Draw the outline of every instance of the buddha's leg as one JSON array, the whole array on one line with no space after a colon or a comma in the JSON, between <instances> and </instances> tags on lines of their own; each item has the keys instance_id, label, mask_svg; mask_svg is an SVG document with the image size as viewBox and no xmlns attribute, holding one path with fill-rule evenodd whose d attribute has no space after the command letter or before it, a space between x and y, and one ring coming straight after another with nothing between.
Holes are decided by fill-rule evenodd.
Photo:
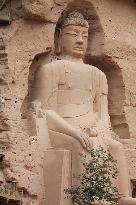
<instances>
[{"instance_id":1,"label":"buddha's leg","mask_svg":"<svg viewBox=\"0 0 136 205\"><path fill-rule=\"evenodd\" d=\"M82 172L83 166L82 166L80 153L82 153L88 155L89 155L87 151L84 149L83 148L80 142L74 138L70 136L60 133L53 131L49 131L50 138L51 142L51 146L54 148L63 148L71 151L72 157L72 174L76 176L77 176ZM72 178L72 184L74 185L78 184L79 180L76 178Z\"/></svg>"},{"instance_id":2,"label":"buddha's leg","mask_svg":"<svg viewBox=\"0 0 136 205\"><path fill-rule=\"evenodd\" d=\"M114 158L116 161L117 159L117 166L118 172L117 185L119 193L122 196L118 203L120 205L136 205L136 198L132 198L130 192L131 194L130 187L130 182L128 168L125 156L123 145L119 142L112 139L108 139L107 142L109 146L109 150Z\"/></svg>"},{"instance_id":3,"label":"buddha's leg","mask_svg":"<svg viewBox=\"0 0 136 205\"><path fill-rule=\"evenodd\" d=\"M107 145L108 143L110 153L111 153L115 160L117 160L117 166L118 174L117 181L117 185L119 192L122 196L130 196L130 182L129 177L128 168L126 160L124 151L123 146L121 143L115 140L111 139L107 139Z\"/></svg>"}]
</instances>

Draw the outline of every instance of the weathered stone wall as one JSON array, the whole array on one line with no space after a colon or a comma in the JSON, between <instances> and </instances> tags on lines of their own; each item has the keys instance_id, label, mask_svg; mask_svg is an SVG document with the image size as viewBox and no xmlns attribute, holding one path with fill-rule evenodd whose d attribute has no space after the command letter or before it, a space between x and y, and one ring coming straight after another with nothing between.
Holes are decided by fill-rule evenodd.
<instances>
[{"instance_id":1,"label":"weathered stone wall","mask_svg":"<svg viewBox=\"0 0 136 205\"><path fill-rule=\"evenodd\" d=\"M12 24L7 26L0 26L0 93L6 98L4 111L1 113L0 124L0 135L1 143L6 143L8 146L7 154L5 160L5 176L8 179L17 179L19 182L19 187L23 188L25 194L23 199L25 203L22 205L31 204L40 205L44 204L44 193L39 192L44 185L42 180L39 176L38 171L42 172L41 166L42 153L37 158L37 152L40 152L37 140L34 134L29 132L32 128L26 117L28 110L25 106L25 102L28 94L28 83L29 69L34 59L38 61L35 57L39 54L47 55L53 49L54 39L54 31L56 23L61 16L61 12L67 9L68 3L73 2L70 0L38 0L12 0L11 6L12 12ZM90 41L88 53L88 61L103 70L107 75L110 92L109 101L112 125L115 130L119 134L121 138L130 138L121 140L125 146L130 168L130 173L132 178L136 178L135 168L136 164L135 152L136 146L136 127L135 123L136 119L136 72L135 68L136 64L136 25L135 21L136 17L136 5L133 1L121 0L90 0L86 1L82 0L75 0L72 5L76 8L76 5L86 5L90 10L97 12L99 18L98 21L100 25L92 28L94 32L92 42L90 30ZM96 13L92 13L90 22L95 22ZM36 186L35 185L39 179L40 183Z\"/></svg>"}]
</instances>

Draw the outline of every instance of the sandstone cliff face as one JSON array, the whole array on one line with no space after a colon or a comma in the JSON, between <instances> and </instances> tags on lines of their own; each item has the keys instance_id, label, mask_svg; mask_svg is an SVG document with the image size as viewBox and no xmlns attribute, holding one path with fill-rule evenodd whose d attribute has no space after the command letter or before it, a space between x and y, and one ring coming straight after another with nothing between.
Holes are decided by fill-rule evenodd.
<instances>
[{"instance_id":1,"label":"sandstone cliff face","mask_svg":"<svg viewBox=\"0 0 136 205\"><path fill-rule=\"evenodd\" d=\"M12 0L11 4L12 14L12 21L11 25L5 26L0 26L0 95L5 97L5 106L1 113L0 120L0 143L8 147L6 153L4 175L7 180L12 179L16 179L19 183L19 187L23 189L24 193L23 201L23 205L31 204L40 205L44 204L44 185L42 175L43 157L43 153L40 149L39 143L35 133L33 132L31 121L27 119L29 90L34 77L34 71L40 63L40 59L47 57L48 53L54 48L54 32L57 21L61 18L61 14L64 10L81 7L86 8L86 12L90 18L90 24L92 23L93 31L90 31L90 41L87 61L103 70L107 76L109 87L109 112L113 129L119 136L125 147L130 169L130 176L136 179L135 167L136 169L136 159L135 155L136 145L136 90L136 34L136 6L133 1L97 0L74 0L76 1L67 0Z\"/></svg>"}]
</instances>

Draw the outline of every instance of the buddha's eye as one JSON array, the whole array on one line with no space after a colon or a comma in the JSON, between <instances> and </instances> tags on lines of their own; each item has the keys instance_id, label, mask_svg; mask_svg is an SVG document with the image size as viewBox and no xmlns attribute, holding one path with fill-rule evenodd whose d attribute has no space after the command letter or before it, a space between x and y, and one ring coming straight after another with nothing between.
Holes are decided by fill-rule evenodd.
<instances>
[{"instance_id":1,"label":"buddha's eye","mask_svg":"<svg viewBox=\"0 0 136 205\"><path fill-rule=\"evenodd\" d=\"M88 34L87 33L83 33L82 36L82 37L87 38L88 38Z\"/></svg>"},{"instance_id":2,"label":"buddha's eye","mask_svg":"<svg viewBox=\"0 0 136 205\"><path fill-rule=\"evenodd\" d=\"M76 37L77 35L77 33L75 32L69 32L64 34L69 35Z\"/></svg>"}]
</instances>

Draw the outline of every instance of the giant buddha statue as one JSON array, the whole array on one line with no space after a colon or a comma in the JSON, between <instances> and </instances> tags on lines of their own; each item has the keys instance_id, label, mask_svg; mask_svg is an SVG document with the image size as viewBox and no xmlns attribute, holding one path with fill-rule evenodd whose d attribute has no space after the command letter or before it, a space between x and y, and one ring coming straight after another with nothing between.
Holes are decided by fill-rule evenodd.
<instances>
[{"instance_id":1,"label":"giant buddha statue","mask_svg":"<svg viewBox=\"0 0 136 205\"><path fill-rule=\"evenodd\" d=\"M117 162L118 176L116 184L119 192L122 196L119 201L119 205L132 205L136 204L136 199L131 197L129 174L122 144L116 140L112 139L110 121L108 111L108 103L107 99L108 89L106 77L104 73L97 68L91 65L85 64L83 60L86 52L88 39L88 30L89 26L83 15L79 11L75 11L68 14L61 24L56 30L55 35L56 52L58 56L59 60L54 61L42 66L38 71L36 78L36 82L34 87L33 100L36 109L41 110L45 114L48 130L52 145L55 148L64 148L72 151L72 172L75 174L79 174L82 168L81 165L79 152L84 152L87 156L89 149L101 146L110 151L112 155ZM76 181L72 182L76 184Z\"/></svg>"}]
</instances>

